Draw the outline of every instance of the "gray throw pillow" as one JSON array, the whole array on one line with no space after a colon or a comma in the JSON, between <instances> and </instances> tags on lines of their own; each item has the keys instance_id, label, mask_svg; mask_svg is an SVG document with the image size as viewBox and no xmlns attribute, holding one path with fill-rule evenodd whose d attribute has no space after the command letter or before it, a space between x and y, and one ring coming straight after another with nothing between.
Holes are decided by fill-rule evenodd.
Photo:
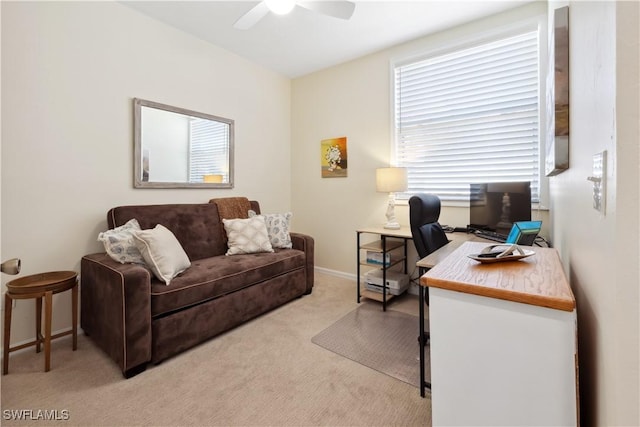
<instances>
[{"instance_id":1,"label":"gray throw pillow","mask_svg":"<svg viewBox=\"0 0 640 427\"><path fill-rule=\"evenodd\" d=\"M292 248L292 243L289 230L292 212L268 214L262 214L258 215L255 211L251 210L249 212L249 217L261 216L264 217L270 241L273 248Z\"/></svg>"},{"instance_id":2,"label":"gray throw pillow","mask_svg":"<svg viewBox=\"0 0 640 427\"><path fill-rule=\"evenodd\" d=\"M97 240L103 243L106 253L114 260L121 263L131 263L146 264L139 250L135 244L133 237L133 232L141 230L139 223L136 219L132 219L123 225L107 231L99 233Z\"/></svg>"}]
</instances>

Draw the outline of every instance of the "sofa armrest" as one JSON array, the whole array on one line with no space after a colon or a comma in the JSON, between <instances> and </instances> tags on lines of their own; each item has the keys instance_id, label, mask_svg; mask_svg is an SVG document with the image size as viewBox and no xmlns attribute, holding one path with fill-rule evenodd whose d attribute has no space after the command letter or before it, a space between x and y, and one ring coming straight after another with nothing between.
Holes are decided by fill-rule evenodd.
<instances>
[{"instance_id":1,"label":"sofa armrest","mask_svg":"<svg viewBox=\"0 0 640 427\"><path fill-rule=\"evenodd\" d=\"M297 249L305 252L306 258L306 290L305 294L310 294L314 285L314 239L308 235L300 233L291 232L290 234L293 246L293 249Z\"/></svg>"},{"instance_id":2,"label":"sofa armrest","mask_svg":"<svg viewBox=\"0 0 640 427\"><path fill-rule=\"evenodd\" d=\"M85 255L81 261L81 328L101 348L120 366L126 378L144 370L147 362L151 360L152 337L151 326L151 273L144 267L134 264L121 264L113 260L105 253Z\"/></svg>"}]
</instances>

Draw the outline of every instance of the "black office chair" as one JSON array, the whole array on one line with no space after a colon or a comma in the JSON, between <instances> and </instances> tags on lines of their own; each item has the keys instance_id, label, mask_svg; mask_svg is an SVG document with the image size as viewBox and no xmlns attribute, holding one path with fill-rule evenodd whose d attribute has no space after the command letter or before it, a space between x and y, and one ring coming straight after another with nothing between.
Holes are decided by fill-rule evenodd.
<instances>
[{"instance_id":1,"label":"black office chair","mask_svg":"<svg viewBox=\"0 0 640 427\"><path fill-rule=\"evenodd\" d=\"M413 240L419 257L423 258L445 245L449 242L445 232L438 221L441 209L441 203L438 196L431 194L418 194L413 196L409 200L409 206L410 226Z\"/></svg>"},{"instance_id":2,"label":"black office chair","mask_svg":"<svg viewBox=\"0 0 640 427\"><path fill-rule=\"evenodd\" d=\"M411 197L408 202L409 206L410 226L413 241L417 251L418 255L421 259L450 242L438 221L441 209L441 203L438 196L431 194L418 194ZM425 332L418 337L418 342L422 338L421 348L429 342L430 336L428 332ZM427 306L429 302L428 294L428 289L424 289L424 299ZM421 267L419 273L421 277L427 269ZM425 383L426 388L431 389L430 383ZM423 372L420 377L423 378Z\"/></svg>"},{"instance_id":3,"label":"black office chair","mask_svg":"<svg viewBox=\"0 0 640 427\"><path fill-rule=\"evenodd\" d=\"M441 209L441 203L439 197L435 195L422 193L412 196L409 200L409 205L410 227L413 241L420 259L425 257L448 243L449 241L442 227L438 221ZM421 277L427 270L421 267L419 273ZM428 305L428 291L425 289L425 301Z\"/></svg>"}]
</instances>

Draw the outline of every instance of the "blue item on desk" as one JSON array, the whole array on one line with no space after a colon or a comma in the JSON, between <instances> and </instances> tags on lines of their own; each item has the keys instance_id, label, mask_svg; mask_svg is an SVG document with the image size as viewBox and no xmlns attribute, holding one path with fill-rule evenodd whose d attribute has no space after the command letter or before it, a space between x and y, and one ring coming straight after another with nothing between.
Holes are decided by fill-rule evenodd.
<instances>
[{"instance_id":1,"label":"blue item on desk","mask_svg":"<svg viewBox=\"0 0 640 427\"><path fill-rule=\"evenodd\" d=\"M519 221L514 223L508 236L494 231L478 229L473 231L473 233L485 239L503 243L515 243L520 245L529 246L533 245L541 229L542 221Z\"/></svg>"},{"instance_id":2,"label":"blue item on desk","mask_svg":"<svg viewBox=\"0 0 640 427\"><path fill-rule=\"evenodd\" d=\"M541 228L542 221L521 221L514 223L505 243L513 243L521 245L532 246Z\"/></svg>"}]
</instances>

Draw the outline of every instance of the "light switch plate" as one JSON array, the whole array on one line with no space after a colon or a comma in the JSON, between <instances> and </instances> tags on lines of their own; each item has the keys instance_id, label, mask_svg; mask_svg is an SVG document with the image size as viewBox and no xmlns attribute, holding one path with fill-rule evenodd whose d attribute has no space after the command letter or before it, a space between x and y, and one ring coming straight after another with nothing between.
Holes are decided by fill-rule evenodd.
<instances>
[{"instance_id":1,"label":"light switch plate","mask_svg":"<svg viewBox=\"0 0 640 427\"><path fill-rule=\"evenodd\" d=\"M606 150L593 155L593 167L592 176L588 178L593 184L593 208L605 215L606 195Z\"/></svg>"}]
</instances>

